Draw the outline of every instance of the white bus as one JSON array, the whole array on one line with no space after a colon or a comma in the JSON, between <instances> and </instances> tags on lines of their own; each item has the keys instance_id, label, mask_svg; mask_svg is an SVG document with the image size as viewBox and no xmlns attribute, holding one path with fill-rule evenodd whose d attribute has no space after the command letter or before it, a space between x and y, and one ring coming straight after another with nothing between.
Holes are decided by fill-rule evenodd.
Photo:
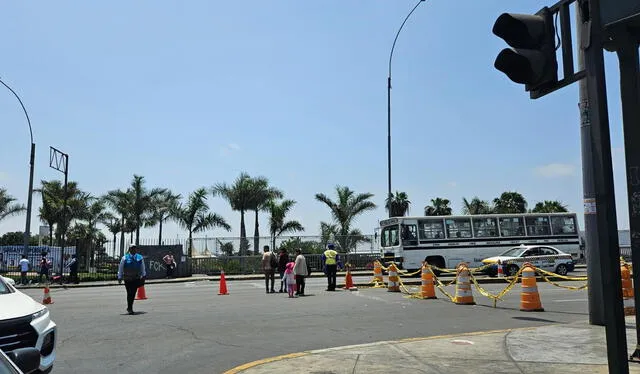
<instances>
[{"instance_id":1,"label":"white bus","mask_svg":"<svg viewBox=\"0 0 640 374\"><path fill-rule=\"evenodd\" d=\"M468 262L472 268L482 266L482 259L498 255L511 247L520 245L545 244L570 254L576 260L583 251L579 231L576 213L528 213L526 214L505 214L446 216L400 217L387 219L380 222L380 250L383 261L395 261L401 268L411 271L419 269L425 259L429 264L442 268L454 268L461 262Z\"/></svg>"}]
</instances>

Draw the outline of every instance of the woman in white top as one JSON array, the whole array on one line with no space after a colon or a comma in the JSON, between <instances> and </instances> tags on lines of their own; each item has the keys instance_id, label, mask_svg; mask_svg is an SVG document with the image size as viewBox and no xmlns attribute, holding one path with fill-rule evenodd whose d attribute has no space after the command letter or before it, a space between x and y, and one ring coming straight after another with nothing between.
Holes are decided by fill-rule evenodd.
<instances>
[{"instance_id":1,"label":"woman in white top","mask_svg":"<svg viewBox=\"0 0 640 374\"><path fill-rule=\"evenodd\" d=\"M300 248L295 250L296 254L297 254L293 271L295 275L297 290L296 295L300 296L304 296L305 278L308 274L306 260L302 254Z\"/></svg>"}]
</instances>

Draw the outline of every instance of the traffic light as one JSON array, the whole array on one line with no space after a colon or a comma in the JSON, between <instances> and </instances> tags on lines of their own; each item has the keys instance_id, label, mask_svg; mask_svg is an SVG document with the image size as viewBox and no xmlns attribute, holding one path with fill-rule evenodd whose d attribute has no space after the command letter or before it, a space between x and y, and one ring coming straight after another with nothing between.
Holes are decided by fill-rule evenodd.
<instances>
[{"instance_id":1,"label":"traffic light","mask_svg":"<svg viewBox=\"0 0 640 374\"><path fill-rule=\"evenodd\" d=\"M499 16L494 25L492 30L495 35L505 40L507 44L513 48L503 49L496 58L494 65L496 69L503 72L514 82L524 84L526 91L535 91L558 82L558 64L556 56L555 35L555 28L553 22L553 16L549 9L545 7L534 15L504 13Z\"/></svg>"}]
</instances>

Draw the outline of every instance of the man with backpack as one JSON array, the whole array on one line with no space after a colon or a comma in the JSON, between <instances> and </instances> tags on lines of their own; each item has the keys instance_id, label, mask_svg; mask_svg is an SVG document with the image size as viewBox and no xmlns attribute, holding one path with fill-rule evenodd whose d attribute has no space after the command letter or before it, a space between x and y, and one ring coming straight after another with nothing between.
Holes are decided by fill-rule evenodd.
<instances>
[{"instance_id":1,"label":"man with backpack","mask_svg":"<svg viewBox=\"0 0 640 374\"><path fill-rule=\"evenodd\" d=\"M132 316L134 313L132 308L136 293L138 288L143 285L146 277L146 271L143 256L136 253L137 249L135 245L131 245L127 254L123 256L119 265L117 278L120 284L124 278L124 280L127 296L127 312Z\"/></svg>"},{"instance_id":2,"label":"man with backpack","mask_svg":"<svg viewBox=\"0 0 640 374\"><path fill-rule=\"evenodd\" d=\"M278 263L277 259L274 253L270 252L270 249L268 245L265 245L263 249L264 253L262 259L262 269L265 275L265 279L266 293L276 293L274 286L275 286L275 270L277 269ZM269 280L270 282L270 289L269 286Z\"/></svg>"}]
</instances>

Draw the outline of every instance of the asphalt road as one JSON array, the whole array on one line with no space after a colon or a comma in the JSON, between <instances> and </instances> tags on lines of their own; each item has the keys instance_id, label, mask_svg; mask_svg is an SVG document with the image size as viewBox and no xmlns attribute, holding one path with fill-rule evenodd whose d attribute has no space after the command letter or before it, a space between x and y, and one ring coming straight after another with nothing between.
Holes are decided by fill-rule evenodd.
<instances>
[{"instance_id":1,"label":"asphalt road","mask_svg":"<svg viewBox=\"0 0 640 374\"><path fill-rule=\"evenodd\" d=\"M545 312L531 313L519 311L519 285L494 309L491 301L474 290L477 306L455 305L438 292L438 300L411 299L382 289L362 288L358 291L325 292L325 279L310 279L307 284L306 297L290 299L284 294L265 294L263 281L228 281L229 296L218 296L218 282L203 281L186 283L147 285L148 300L136 301L133 309L141 314L130 316L125 314L125 287L58 289L52 291L54 304L50 305L52 317L59 327L56 362L53 373L219 373L241 364L263 358L306 350L403 338L584 321L588 319L586 290L571 291L544 284L538 284ZM485 284L485 288L494 293L503 288L503 284ZM25 291L38 300L43 296L39 289Z\"/></svg>"}]
</instances>

